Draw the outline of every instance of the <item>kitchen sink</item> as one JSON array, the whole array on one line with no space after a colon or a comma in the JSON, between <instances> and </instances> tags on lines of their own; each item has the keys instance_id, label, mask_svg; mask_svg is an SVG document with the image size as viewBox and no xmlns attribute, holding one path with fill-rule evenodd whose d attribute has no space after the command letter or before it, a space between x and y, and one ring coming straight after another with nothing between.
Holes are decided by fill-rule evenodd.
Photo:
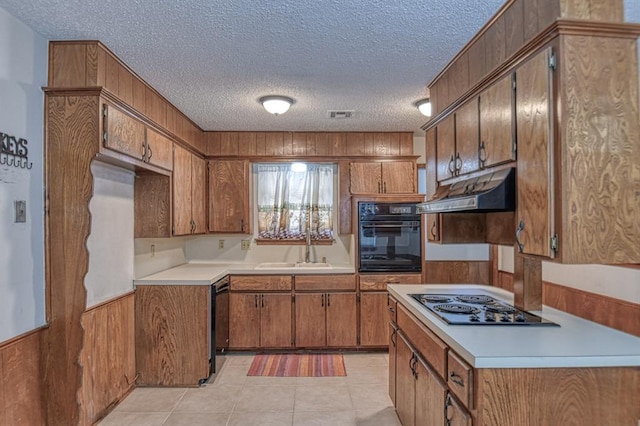
<instances>
[{"instance_id":1,"label":"kitchen sink","mask_svg":"<svg viewBox=\"0 0 640 426\"><path fill-rule=\"evenodd\" d=\"M265 262L257 265L254 269L284 269L307 268L330 268L332 264L326 263L301 263L279 262Z\"/></svg>"}]
</instances>

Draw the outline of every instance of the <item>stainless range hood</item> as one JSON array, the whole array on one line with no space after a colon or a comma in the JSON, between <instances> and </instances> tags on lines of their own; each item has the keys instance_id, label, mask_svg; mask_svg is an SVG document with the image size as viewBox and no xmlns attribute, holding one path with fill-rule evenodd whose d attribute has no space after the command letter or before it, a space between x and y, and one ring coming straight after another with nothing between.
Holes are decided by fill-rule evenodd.
<instances>
[{"instance_id":1,"label":"stainless range hood","mask_svg":"<svg viewBox=\"0 0 640 426\"><path fill-rule=\"evenodd\" d=\"M515 168L507 168L471 178L448 185L441 185L431 199L418 205L418 212L425 213L470 212L492 212L515 211Z\"/></svg>"}]
</instances>

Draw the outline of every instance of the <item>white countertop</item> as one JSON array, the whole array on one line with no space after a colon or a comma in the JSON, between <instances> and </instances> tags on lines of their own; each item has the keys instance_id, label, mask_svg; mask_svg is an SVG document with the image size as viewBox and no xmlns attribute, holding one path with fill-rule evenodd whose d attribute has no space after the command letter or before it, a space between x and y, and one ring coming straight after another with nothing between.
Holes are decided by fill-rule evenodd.
<instances>
[{"instance_id":1,"label":"white countertop","mask_svg":"<svg viewBox=\"0 0 640 426\"><path fill-rule=\"evenodd\" d=\"M352 274L356 272L352 265L333 265L330 267L324 267L284 268L256 268L257 264L243 263L186 263L175 267L134 280L134 285L209 285L229 274L246 275L286 275L331 274Z\"/></svg>"},{"instance_id":2,"label":"white countertop","mask_svg":"<svg viewBox=\"0 0 640 426\"><path fill-rule=\"evenodd\" d=\"M449 325L411 298L407 294L421 293L462 294L479 293L489 295L509 303L513 303L513 295L509 292L495 287L479 285L397 285L388 285L388 291L405 307L468 363L475 368L530 368L640 366L640 338L566 313L546 306L540 311L531 311L536 314L560 325L560 327L544 326L495 326Z\"/></svg>"}]
</instances>

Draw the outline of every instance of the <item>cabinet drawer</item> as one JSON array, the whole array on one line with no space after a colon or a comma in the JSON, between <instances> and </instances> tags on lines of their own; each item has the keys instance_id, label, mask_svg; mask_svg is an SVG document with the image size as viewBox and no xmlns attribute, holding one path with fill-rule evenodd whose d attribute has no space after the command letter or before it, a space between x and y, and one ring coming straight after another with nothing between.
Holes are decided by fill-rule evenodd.
<instances>
[{"instance_id":1,"label":"cabinet drawer","mask_svg":"<svg viewBox=\"0 0 640 426\"><path fill-rule=\"evenodd\" d=\"M413 345L423 357L443 379L446 378L447 371L446 367L447 359L448 346L424 325L416 320L402 305L397 305L397 323L400 330L402 330Z\"/></svg>"},{"instance_id":2,"label":"cabinet drawer","mask_svg":"<svg viewBox=\"0 0 640 426\"><path fill-rule=\"evenodd\" d=\"M270 275L268 276L232 276L231 279L230 290L262 291L292 290L292 276L286 275Z\"/></svg>"},{"instance_id":3,"label":"cabinet drawer","mask_svg":"<svg viewBox=\"0 0 640 426\"><path fill-rule=\"evenodd\" d=\"M385 291L387 287L387 284L419 284L422 282L422 278L421 274L398 274L390 275L387 274L383 275L359 275L360 291Z\"/></svg>"},{"instance_id":4,"label":"cabinet drawer","mask_svg":"<svg viewBox=\"0 0 640 426\"><path fill-rule=\"evenodd\" d=\"M298 291L325 291L342 290L356 290L355 275L324 275L299 275L295 276L295 289Z\"/></svg>"},{"instance_id":5,"label":"cabinet drawer","mask_svg":"<svg viewBox=\"0 0 640 426\"><path fill-rule=\"evenodd\" d=\"M453 352L449 350L448 355L448 362L447 381L448 385L451 390L468 409L473 409L473 368L469 365Z\"/></svg>"},{"instance_id":6,"label":"cabinet drawer","mask_svg":"<svg viewBox=\"0 0 640 426\"><path fill-rule=\"evenodd\" d=\"M397 323L397 302L392 296L388 296L387 303L387 311L389 316L389 320L394 323Z\"/></svg>"}]
</instances>

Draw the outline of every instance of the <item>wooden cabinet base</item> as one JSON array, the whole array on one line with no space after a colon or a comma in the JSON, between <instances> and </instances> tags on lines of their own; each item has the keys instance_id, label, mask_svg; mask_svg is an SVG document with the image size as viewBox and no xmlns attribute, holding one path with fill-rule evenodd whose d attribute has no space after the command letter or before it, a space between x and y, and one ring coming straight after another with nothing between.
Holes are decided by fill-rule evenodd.
<instances>
[{"instance_id":1,"label":"wooden cabinet base","mask_svg":"<svg viewBox=\"0 0 640 426\"><path fill-rule=\"evenodd\" d=\"M139 286L136 291L135 307L136 351L136 368L138 375L137 385L196 386L200 380L209 376L209 351L208 320L209 286L166 285L168 286Z\"/></svg>"}]
</instances>

